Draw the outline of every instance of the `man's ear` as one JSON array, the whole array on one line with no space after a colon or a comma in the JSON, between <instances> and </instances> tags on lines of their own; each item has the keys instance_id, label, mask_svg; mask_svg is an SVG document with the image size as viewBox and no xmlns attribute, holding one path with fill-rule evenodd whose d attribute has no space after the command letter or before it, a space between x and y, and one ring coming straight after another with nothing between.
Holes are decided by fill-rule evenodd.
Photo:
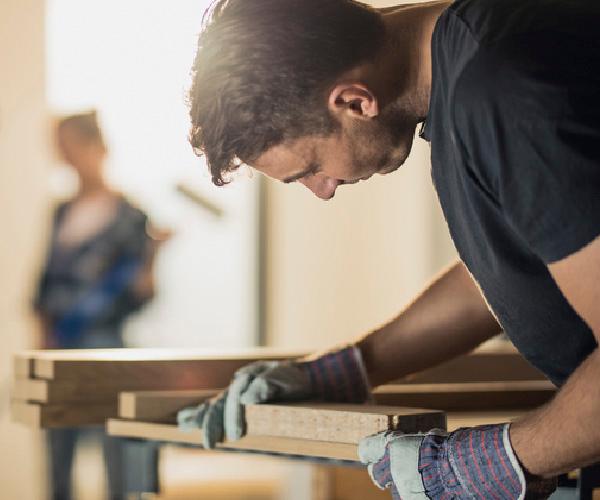
<instances>
[{"instance_id":1,"label":"man's ear","mask_svg":"<svg viewBox=\"0 0 600 500\"><path fill-rule=\"evenodd\" d=\"M354 118L365 119L369 119L373 118L379 114L378 103L377 99L371 90L365 85L358 83L348 83L346 84L338 84L331 90L328 100L328 108L335 116L345 115Z\"/></svg>"}]
</instances>

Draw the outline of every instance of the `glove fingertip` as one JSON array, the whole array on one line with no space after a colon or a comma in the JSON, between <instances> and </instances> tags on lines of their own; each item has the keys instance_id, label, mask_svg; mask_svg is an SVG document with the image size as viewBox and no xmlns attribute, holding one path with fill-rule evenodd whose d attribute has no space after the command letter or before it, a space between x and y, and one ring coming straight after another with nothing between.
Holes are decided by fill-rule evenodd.
<instances>
[{"instance_id":1,"label":"glove fingertip","mask_svg":"<svg viewBox=\"0 0 600 500\"><path fill-rule=\"evenodd\" d=\"M384 456L386 449L388 438L387 433L380 433L360 439L358 446L358 456L362 464L369 464L378 461Z\"/></svg>"},{"instance_id":2,"label":"glove fingertip","mask_svg":"<svg viewBox=\"0 0 600 500\"><path fill-rule=\"evenodd\" d=\"M268 380L262 377L258 377L252 381L245 391L241 394L240 403L244 405L253 404L258 404L266 402L272 399L274 394L275 390L271 385Z\"/></svg>"}]
</instances>

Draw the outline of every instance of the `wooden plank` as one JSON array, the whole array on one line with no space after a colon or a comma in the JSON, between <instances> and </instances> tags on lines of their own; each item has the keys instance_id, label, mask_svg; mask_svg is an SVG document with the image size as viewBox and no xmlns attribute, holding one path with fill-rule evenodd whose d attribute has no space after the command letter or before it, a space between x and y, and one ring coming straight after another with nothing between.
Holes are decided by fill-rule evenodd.
<instances>
[{"instance_id":1,"label":"wooden plank","mask_svg":"<svg viewBox=\"0 0 600 500\"><path fill-rule=\"evenodd\" d=\"M298 439L267 436L245 436L241 440L217 444L217 450L236 450L271 453L287 455L355 461L357 452L356 444L323 442ZM107 431L109 435L185 444L202 445L202 434L199 429L192 432L183 432L175 424L153 423L116 419L108 419L107 424Z\"/></svg>"},{"instance_id":2,"label":"wooden plank","mask_svg":"<svg viewBox=\"0 0 600 500\"><path fill-rule=\"evenodd\" d=\"M120 392L129 391L145 391L158 389L162 391L176 391L179 381L171 379L164 380L148 379L108 379L93 381L87 379L79 380L68 380L19 379L14 381L11 395L12 399L50 404L78 403L82 404L92 402L96 403L117 401Z\"/></svg>"},{"instance_id":3,"label":"wooden plank","mask_svg":"<svg viewBox=\"0 0 600 500\"><path fill-rule=\"evenodd\" d=\"M115 417L117 414L117 406L116 402L111 404L91 404L79 406L75 405L42 405L33 403L13 402L11 404L11 419L16 422L24 424L34 428L51 428L76 426L103 425L107 418Z\"/></svg>"},{"instance_id":4,"label":"wooden plank","mask_svg":"<svg viewBox=\"0 0 600 500\"><path fill-rule=\"evenodd\" d=\"M25 379L29 378L33 376L33 358L29 355L24 353L20 353L13 357L13 371L15 379Z\"/></svg>"},{"instance_id":5,"label":"wooden plank","mask_svg":"<svg viewBox=\"0 0 600 500\"><path fill-rule=\"evenodd\" d=\"M308 403L248 405L244 408L248 435L288 437L321 441L344 442L356 443L364 436L386 430L401 430L405 432L425 431L434 428L445 428L445 415L440 411L388 406L333 404L312 402ZM198 404L215 394L210 391L152 391L144 392L121 393L119 404L119 417L149 422L174 422L178 410L186 406Z\"/></svg>"},{"instance_id":6,"label":"wooden plank","mask_svg":"<svg viewBox=\"0 0 600 500\"><path fill-rule=\"evenodd\" d=\"M184 389L210 388L226 386L235 370L253 361L291 359L301 356L306 353L257 348L230 352L207 350L171 349L107 349L48 351L34 351L21 355L33 357L33 370L35 378L45 379L94 380L110 379L169 380L172 386Z\"/></svg>"},{"instance_id":7,"label":"wooden plank","mask_svg":"<svg viewBox=\"0 0 600 500\"><path fill-rule=\"evenodd\" d=\"M13 382L11 393L11 399L23 401L48 402L48 386L46 381L27 379L18 379Z\"/></svg>"},{"instance_id":8,"label":"wooden plank","mask_svg":"<svg viewBox=\"0 0 600 500\"><path fill-rule=\"evenodd\" d=\"M449 412L447 415L448 431L453 431L459 428L510 422L526 414L528 412L520 409L512 409L514 410L491 411L477 412L479 411L469 411Z\"/></svg>"},{"instance_id":9,"label":"wooden plank","mask_svg":"<svg viewBox=\"0 0 600 500\"><path fill-rule=\"evenodd\" d=\"M268 436L246 436L238 441L222 443L217 447L222 450L241 450L320 458L357 461L356 452L356 444L350 443L338 443ZM199 429L192 432L182 432L175 424L153 423L115 419L110 419L107 423L107 431L109 435L176 443L182 443L202 446L202 434ZM499 423L511 421L522 415L523 411L516 410L503 412L464 412L448 414L448 430L454 430L460 427Z\"/></svg>"},{"instance_id":10,"label":"wooden plank","mask_svg":"<svg viewBox=\"0 0 600 500\"><path fill-rule=\"evenodd\" d=\"M137 420L149 422L174 422L178 411L187 406L197 405L210 398L216 395L219 391L211 390L203 390L197 391L192 390L188 391L151 391L121 392L119 395L119 417L121 418Z\"/></svg>"},{"instance_id":11,"label":"wooden plank","mask_svg":"<svg viewBox=\"0 0 600 500\"><path fill-rule=\"evenodd\" d=\"M421 384L507 381L526 380L548 380L543 374L522 357L511 344L495 342L493 344L484 346L466 354L432 368L408 376L397 381L402 384L409 383Z\"/></svg>"},{"instance_id":12,"label":"wooden plank","mask_svg":"<svg viewBox=\"0 0 600 500\"><path fill-rule=\"evenodd\" d=\"M400 430L407 433L426 431L433 428L446 428L445 414L440 411L390 406L331 404L323 403L301 404L273 404L247 405L245 411L246 415L247 435L286 437L308 440L349 443L356 443L365 436L388 430Z\"/></svg>"},{"instance_id":13,"label":"wooden plank","mask_svg":"<svg viewBox=\"0 0 600 500\"><path fill-rule=\"evenodd\" d=\"M532 408L540 406L551 399L557 390L549 381L534 380L527 381L439 384L393 384L377 387L374 392L375 401L381 405L433 408L446 411L465 410L491 410L515 408ZM19 400L49 403L115 401L120 392L159 390L167 394L177 390L178 381L158 379L109 379L94 381L92 389L89 380L64 380L18 379L13 384L12 397Z\"/></svg>"},{"instance_id":14,"label":"wooden plank","mask_svg":"<svg viewBox=\"0 0 600 500\"><path fill-rule=\"evenodd\" d=\"M439 384L392 384L375 388L374 397L377 404L382 404L415 407L435 408L443 411L491 410L514 409L514 408L531 409L542 405L550 400L556 392L556 387L550 382L546 380L534 380L530 381L482 382Z\"/></svg>"}]
</instances>

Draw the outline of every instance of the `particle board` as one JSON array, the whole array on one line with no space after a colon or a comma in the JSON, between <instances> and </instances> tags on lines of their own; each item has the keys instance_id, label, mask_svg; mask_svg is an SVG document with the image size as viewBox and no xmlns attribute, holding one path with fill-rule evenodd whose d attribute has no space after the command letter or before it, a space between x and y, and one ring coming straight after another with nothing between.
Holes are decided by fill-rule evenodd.
<instances>
[{"instance_id":1,"label":"particle board","mask_svg":"<svg viewBox=\"0 0 600 500\"><path fill-rule=\"evenodd\" d=\"M388 430L399 430L407 433L411 433L446 427L445 413L439 411L391 406L331 404L321 403L303 403L301 404L263 404L246 406L247 435L286 437L308 440L349 443L357 443L365 436Z\"/></svg>"},{"instance_id":2,"label":"particle board","mask_svg":"<svg viewBox=\"0 0 600 500\"><path fill-rule=\"evenodd\" d=\"M335 404L317 402L288 404L267 404L249 405L245 407L246 431L247 435L276 436L322 441L357 443L364 436L387 430L400 430L404 432L426 431L432 428L446 428L445 415L441 411L392 406ZM149 422L174 422L178 410L190 405L198 404L215 394L209 391L143 391L141 392L121 393L119 404L119 417Z\"/></svg>"},{"instance_id":3,"label":"particle board","mask_svg":"<svg viewBox=\"0 0 600 500\"><path fill-rule=\"evenodd\" d=\"M287 455L353 461L357 461L357 445L353 443L342 443L269 436L245 436L237 441L218 444L218 449L272 453ZM175 424L153 423L116 419L109 419L107 423L107 434L117 436L202 446L202 433L199 429L191 432L183 432ZM515 420L525 412L518 410L499 412L460 412L448 414L448 430L454 430L460 427L499 423Z\"/></svg>"},{"instance_id":4,"label":"particle board","mask_svg":"<svg viewBox=\"0 0 600 500\"><path fill-rule=\"evenodd\" d=\"M298 439L267 436L245 436L238 441L221 443L217 444L217 449L256 452L297 456L357 461L357 444L313 441ZM107 434L115 436L144 439L166 442L197 445L202 446L202 433L199 429L191 432L183 432L175 424L153 423L116 419L108 419L107 424Z\"/></svg>"}]
</instances>

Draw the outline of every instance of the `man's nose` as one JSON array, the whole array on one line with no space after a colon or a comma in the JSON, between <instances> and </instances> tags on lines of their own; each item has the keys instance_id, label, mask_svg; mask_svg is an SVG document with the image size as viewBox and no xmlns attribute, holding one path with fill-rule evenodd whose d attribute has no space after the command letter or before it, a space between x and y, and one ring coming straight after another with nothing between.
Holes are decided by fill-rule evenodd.
<instances>
[{"instance_id":1,"label":"man's nose","mask_svg":"<svg viewBox=\"0 0 600 500\"><path fill-rule=\"evenodd\" d=\"M317 173L317 174L311 176L299 181L303 184L318 197L321 199L326 200L332 199L340 182L339 180L323 175Z\"/></svg>"}]
</instances>

